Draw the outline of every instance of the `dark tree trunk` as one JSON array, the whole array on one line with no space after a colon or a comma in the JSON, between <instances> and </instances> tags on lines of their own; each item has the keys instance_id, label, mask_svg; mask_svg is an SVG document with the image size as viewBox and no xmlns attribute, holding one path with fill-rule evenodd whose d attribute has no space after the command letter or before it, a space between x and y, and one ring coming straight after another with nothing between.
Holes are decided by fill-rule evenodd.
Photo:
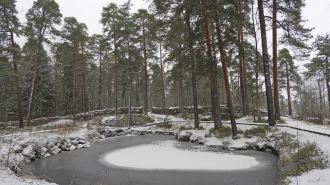
<instances>
[{"instance_id":1,"label":"dark tree trunk","mask_svg":"<svg viewBox=\"0 0 330 185\"><path fill-rule=\"evenodd\" d=\"M240 89L242 105L243 112L243 116L246 116L246 109L245 105L246 105L245 93L244 76L243 62L243 58L242 56L244 51L243 50L241 36L241 30L238 31L239 41L239 77Z\"/></svg>"},{"instance_id":2,"label":"dark tree trunk","mask_svg":"<svg viewBox=\"0 0 330 185\"><path fill-rule=\"evenodd\" d=\"M103 107L101 105L102 93L102 55L100 50L99 57L99 77L98 81L99 81L98 98L98 108L99 110Z\"/></svg>"},{"instance_id":3,"label":"dark tree trunk","mask_svg":"<svg viewBox=\"0 0 330 185\"><path fill-rule=\"evenodd\" d=\"M216 32L218 40L218 49L219 47L221 61L224 79L226 96L227 101L227 105L229 110L230 117L232 130L232 135L235 136L237 135L237 129L233 107L231 93L228 75L227 64L225 55L225 51L222 44L222 38L220 28L220 26L218 22L216 24ZM217 21L218 19L218 14L217 16ZM215 11L217 10L214 7Z\"/></svg>"},{"instance_id":4,"label":"dark tree trunk","mask_svg":"<svg viewBox=\"0 0 330 185\"><path fill-rule=\"evenodd\" d=\"M19 83L18 74L18 70L16 60L16 52L14 51L15 47L14 36L13 32L10 32L11 36L11 41L13 52L12 50L13 60L13 65L15 76L15 81L16 95L17 103L18 113L17 111L18 116L19 128L23 128L23 115L22 111L21 98L20 94L21 92ZM9 28L8 22L7 25Z\"/></svg>"},{"instance_id":5,"label":"dark tree trunk","mask_svg":"<svg viewBox=\"0 0 330 185\"><path fill-rule=\"evenodd\" d=\"M247 75L247 66L245 57L244 46L244 35L243 28L241 25L240 29L239 34L240 32L239 38L240 36L240 42L241 60L242 64L241 69L242 70L241 75L242 75L241 79L243 84L241 85L242 91L242 95L243 113L245 115L249 115L248 97ZM239 12L242 13L242 2L243 1L239 0Z\"/></svg>"},{"instance_id":6,"label":"dark tree trunk","mask_svg":"<svg viewBox=\"0 0 330 185\"><path fill-rule=\"evenodd\" d=\"M217 84L216 73L216 69L214 69L214 62L212 58L212 49L211 45L210 32L208 19L205 14L204 17L204 22L205 34L206 40L207 52L209 63L209 77L211 88L210 87L211 93L212 114L214 118L214 127L216 128L222 124L221 121L220 108L219 103L219 99L218 97L219 95L217 91ZM203 0L203 3L205 7L206 5L206 0Z\"/></svg>"},{"instance_id":7,"label":"dark tree trunk","mask_svg":"<svg viewBox=\"0 0 330 185\"><path fill-rule=\"evenodd\" d=\"M27 118L27 122L25 126L27 126L29 124L32 117L33 100L35 92L35 89L37 81L39 69L40 54L41 48L41 39L39 39L38 44L38 49L37 56L35 64L34 73L32 84L29 100L28 111Z\"/></svg>"},{"instance_id":8,"label":"dark tree trunk","mask_svg":"<svg viewBox=\"0 0 330 185\"><path fill-rule=\"evenodd\" d=\"M128 71L129 73L129 90L128 107L129 107L128 110L128 128L130 128L131 124L131 114L132 110L131 112L132 102L132 69L130 49L130 40L128 35L127 34L128 39L127 43L128 53L129 69Z\"/></svg>"},{"instance_id":9,"label":"dark tree trunk","mask_svg":"<svg viewBox=\"0 0 330 185\"><path fill-rule=\"evenodd\" d=\"M280 115L279 96L278 77L278 68L277 45L277 5L277 0L273 0L273 22L272 20L273 26L273 66L273 74L274 92L274 102L275 114L275 118L276 120L280 120Z\"/></svg>"},{"instance_id":10,"label":"dark tree trunk","mask_svg":"<svg viewBox=\"0 0 330 185\"><path fill-rule=\"evenodd\" d=\"M264 71L265 80L266 92L267 103L268 117L269 125L273 126L276 124L274 115L273 102L272 91L270 79L269 60L267 43L266 28L266 26L264 16L263 4L262 0L258 0L259 17L260 21L261 36L262 44L263 61Z\"/></svg>"},{"instance_id":11,"label":"dark tree trunk","mask_svg":"<svg viewBox=\"0 0 330 185\"><path fill-rule=\"evenodd\" d=\"M159 44L160 50L160 60L161 76L161 84L162 82L161 86L162 94L161 102L162 112L164 112L165 106L165 89L164 84L163 69L162 53L162 44L161 40Z\"/></svg>"},{"instance_id":12,"label":"dark tree trunk","mask_svg":"<svg viewBox=\"0 0 330 185\"><path fill-rule=\"evenodd\" d=\"M114 29L112 30L114 30L113 34L115 35L113 35L114 41L114 52L115 68L114 82L115 98L115 118L117 122L118 110L118 65L117 67L118 62L117 59L118 61L117 54L118 56L117 51L117 45L116 28L116 23L114 20L114 27L113 25ZM112 10L115 12L115 16L117 14L116 10Z\"/></svg>"},{"instance_id":13,"label":"dark tree trunk","mask_svg":"<svg viewBox=\"0 0 330 185\"><path fill-rule=\"evenodd\" d=\"M77 65L76 62L77 64L76 57L76 41L74 41L74 46L73 61L73 97L72 104L73 102L72 110L73 120L75 120L76 108L76 96L77 92L76 87L76 69Z\"/></svg>"},{"instance_id":14,"label":"dark tree trunk","mask_svg":"<svg viewBox=\"0 0 330 185\"><path fill-rule=\"evenodd\" d=\"M182 77L183 79L182 72L182 68L180 65L179 70L179 79L180 77L179 82L179 93L180 97L179 95L180 103L180 108L181 116L183 119L183 113L184 115L183 108L184 104L183 97L183 82Z\"/></svg>"},{"instance_id":15,"label":"dark tree trunk","mask_svg":"<svg viewBox=\"0 0 330 185\"><path fill-rule=\"evenodd\" d=\"M327 53L326 58L326 80L327 86L326 84L328 94L327 94L328 96L328 100L329 108L330 110L330 77L329 62L328 57L329 57Z\"/></svg>"},{"instance_id":16,"label":"dark tree trunk","mask_svg":"<svg viewBox=\"0 0 330 185\"><path fill-rule=\"evenodd\" d=\"M289 116L292 116L292 109L291 102L290 83L289 74L288 69L289 71L288 67L288 63L286 61L286 74L287 90L288 102L288 106Z\"/></svg>"},{"instance_id":17,"label":"dark tree trunk","mask_svg":"<svg viewBox=\"0 0 330 185\"><path fill-rule=\"evenodd\" d=\"M255 42L255 97L258 97L259 91L259 79L258 81L259 75L259 57L258 46L258 42L256 30L256 25L254 17L255 16L254 12L254 8L253 3L254 5L253 1L251 5L252 6L251 10L252 14L253 30L253 34ZM258 121L260 121L259 106L258 104L255 104L254 108L253 106L254 114L254 122L256 122L256 121L255 117L257 116L258 117Z\"/></svg>"},{"instance_id":18,"label":"dark tree trunk","mask_svg":"<svg viewBox=\"0 0 330 185\"><path fill-rule=\"evenodd\" d=\"M84 49L82 45L82 54L83 60L82 58L83 74L83 103L84 107L83 105L84 112L88 112L88 99L86 85L86 69L85 62L86 64L84 57Z\"/></svg>"},{"instance_id":19,"label":"dark tree trunk","mask_svg":"<svg viewBox=\"0 0 330 185\"><path fill-rule=\"evenodd\" d=\"M190 53L189 59L191 64L192 80L193 97L194 111L194 128L199 128L198 108L197 90L196 74L195 67L194 55L193 46L193 42L191 36L192 33L191 32L190 19L189 14L186 18L187 29L189 42L189 55Z\"/></svg>"},{"instance_id":20,"label":"dark tree trunk","mask_svg":"<svg viewBox=\"0 0 330 185\"><path fill-rule=\"evenodd\" d=\"M146 116L148 109L148 80L147 63L147 59L146 46L145 35L145 31L144 18L142 18L142 26L143 42L143 47L144 63L144 113Z\"/></svg>"}]
</instances>

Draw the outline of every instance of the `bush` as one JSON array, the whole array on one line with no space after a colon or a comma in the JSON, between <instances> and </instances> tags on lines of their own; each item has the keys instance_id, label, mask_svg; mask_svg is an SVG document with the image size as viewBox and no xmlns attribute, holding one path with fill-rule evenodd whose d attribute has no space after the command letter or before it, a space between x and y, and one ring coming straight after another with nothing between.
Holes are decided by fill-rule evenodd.
<instances>
[{"instance_id":1,"label":"bush","mask_svg":"<svg viewBox=\"0 0 330 185\"><path fill-rule=\"evenodd\" d=\"M154 120L150 117L146 115L138 114L131 114L132 118L131 116L131 124L129 125L134 126L136 126L145 125L145 124L154 122ZM118 120L116 126L122 127L123 126L127 126L128 120L128 114L126 114L122 116L122 118Z\"/></svg>"},{"instance_id":2,"label":"bush","mask_svg":"<svg viewBox=\"0 0 330 185\"><path fill-rule=\"evenodd\" d=\"M215 137L220 138L230 137L232 133L232 132L231 128L227 126L220 126L216 129L212 128L211 130L210 128L210 133L212 133Z\"/></svg>"},{"instance_id":3,"label":"bush","mask_svg":"<svg viewBox=\"0 0 330 185\"><path fill-rule=\"evenodd\" d=\"M271 128L264 126L259 126L257 127L256 127L249 129L244 132L244 137L248 137L247 138L254 136L261 137L265 137L268 131L269 133L271 130Z\"/></svg>"},{"instance_id":4,"label":"bush","mask_svg":"<svg viewBox=\"0 0 330 185\"><path fill-rule=\"evenodd\" d=\"M278 184L281 185L286 185L290 183L287 179L288 176L298 176L313 169L322 169L326 167L326 163L322 156L322 152L318 146L314 143L305 143L300 146L298 142L295 143L297 144L293 145L283 146L290 148L281 151L281 154L278 162L279 170L279 174L280 176Z\"/></svg>"},{"instance_id":5,"label":"bush","mask_svg":"<svg viewBox=\"0 0 330 185\"><path fill-rule=\"evenodd\" d=\"M182 131L187 130L191 130L194 128L190 126L180 126L179 128L179 132Z\"/></svg>"},{"instance_id":6,"label":"bush","mask_svg":"<svg viewBox=\"0 0 330 185\"><path fill-rule=\"evenodd\" d=\"M156 127L169 129L170 128L172 127L172 124L170 124L167 122L162 122L164 123L157 124Z\"/></svg>"}]
</instances>

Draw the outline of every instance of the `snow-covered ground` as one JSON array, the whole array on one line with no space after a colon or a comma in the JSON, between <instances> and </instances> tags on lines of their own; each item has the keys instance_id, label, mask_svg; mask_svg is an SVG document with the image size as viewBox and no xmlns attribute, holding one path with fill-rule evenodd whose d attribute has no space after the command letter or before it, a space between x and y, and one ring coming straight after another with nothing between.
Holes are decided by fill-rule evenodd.
<instances>
[{"instance_id":1,"label":"snow-covered ground","mask_svg":"<svg viewBox=\"0 0 330 185\"><path fill-rule=\"evenodd\" d=\"M134 147L127 148L115 151L108 154L104 157L107 162L114 165L118 166L134 168L145 169L169 169L180 170L184 169L195 170L226 170L245 169L250 168L258 164L257 160L253 157L238 155L218 153L205 152L201 151L189 151L176 148L175 145L177 141L167 141L163 142L156 143ZM134 153L135 158L130 157ZM137 157L140 160L136 160ZM236 163L232 163L233 160Z\"/></svg>"},{"instance_id":2,"label":"snow-covered ground","mask_svg":"<svg viewBox=\"0 0 330 185\"><path fill-rule=\"evenodd\" d=\"M173 143L158 143L151 145L146 145L119 150L109 154L106 158L109 163L120 166L139 168L145 168L154 169L163 168L179 169L183 167L191 169L202 169L215 170L220 168L225 169L229 169L248 168L257 164L254 158L247 158L243 156L202 152L183 151L173 147ZM279 127L280 130L293 134L302 142L316 142L319 147L323 150L325 156L329 156L330 152L330 137L320 135L303 131L299 131L288 127L295 127L322 133L330 134L330 126L325 126L313 125L309 123L288 118L284 118L287 124L280 124L287 127ZM204 130L191 130L192 137L199 138L204 140L204 145L222 145L227 144L229 148L238 148L246 145L246 141L252 143L257 141L256 137L248 138L242 138L234 140L231 138L220 139L213 137L206 137L209 133L209 129L213 127L213 123L200 123ZM326 185L330 184L330 168L320 170L313 170L298 177L291 177L292 185L296 184L305 185L309 184L318 185ZM43 181L21 177L17 177L12 171L0 164L0 185L13 185L28 184L32 185L47 184L55 184ZM51 141L63 135L52 133L35 133L19 133L15 134L13 139L14 143L13 150L18 146L33 141L39 140L43 142ZM148 114L157 122L163 122L164 119L172 121L173 126L164 130L169 131L177 131L180 127L193 128L193 122L170 116L152 114ZM9 145L8 143L10 136L2 137L0 144L0 156L3 160L8 153ZM231 166L215 165L214 160L220 160L237 161L237 166ZM72 132L69 136L78 138L88 132L87 128ZM148 130L156 131L165 129L153 125L147 127L131 128L135 130ZM131 161L129 157L124 156L133 152L141 157L145 157L145 160ZM185 166L193 163L188 163L190 157L203 159L205 160L197 160L201 162L195 166ZM248 117L243 117L236 122L252 123L252 119ZM237 125L238 129L243 130L249 129L255 126L250 125ZM65 119L51 123L54 125L71 123ZM161 161L153 161L150 163L144 163L155 157L160 155ZM162 159L168 159L168 153L174 154L168 162ZM113 115L112 117L104 117L102 121L114 119ZM11 157L13 163L22 159ZM154 156L148 158L149 154ZM212 164L207 162L212 160ZM143 161L143 165L138 163ZM82 124L86 126L87 122ZM166 157L162 156L166 153Z\"/></svg>"}]
</instances>

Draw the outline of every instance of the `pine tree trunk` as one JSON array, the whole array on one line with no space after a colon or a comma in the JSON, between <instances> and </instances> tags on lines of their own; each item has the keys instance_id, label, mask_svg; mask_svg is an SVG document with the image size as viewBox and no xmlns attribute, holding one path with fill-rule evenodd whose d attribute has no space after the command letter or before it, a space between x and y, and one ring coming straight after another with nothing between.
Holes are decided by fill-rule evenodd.
<instances>
[{"instance_id":1,"label":"pine tree trunk","mask_svg":"<svg viewBox=\"0 0 330 185\"><path fill-rule=\"evenodd\" d=\"M183 79L182 74L182 68L180 64L179 69L179 91L180 107L181 116L183 119L183 113L184 115L183 108L184 104L183 97L183 82L182 77Z\"/></svg>"},{"instance_id":2,"label":"pine tree trunk","mask_svg":"<svg viewBox=\"0 0 330 185\"><path fill-rule=\"evenodd\" d=\"M159 44L160 44L159 48L160 46L160 59L161 75L161 84L162 82L161 87L162 95L161 102L162 112L164 112L165 106L165 89L164 84L163 69L162 53L162 43L161 40Z\"/></svg>"},{"instance_id":3,"label":"pine tree trunk","mask_svg":"<svg viewBox=\"0 0 330 185\"><path fill-rule=\"evenodd\" d=\"M114 27L113 31L114 37L113 35L114 41L114 52L115 68L114 84L115 96L115 119L117 123L118 109L118 68L117 63L118 63L117 59L118 61L117 54L118 56L117 51L117 45L116 28L116 23L114 20ZM116 16L117 13L116 10L113 10Z\"/></svg>"},{"instance_id":4,"label":"pine tree trunk","mask_svg":"<svg viewBox=\"0 0 330 185\"><path fill-rule=\"evenodd\" d=\"M241 37L241 30L238 31L239 41L239 77L240 89L241 101L243 112L243 116L246 116L246 109L245 105L246 105L245 93L244 76L243 61L243 57L242 57L244 50L243 52Z\"/></svg>"},{"instance_id":5,"label":"pine tree trunk","mask_svg":"<svg viewBox=\"0 0 330 185\"><path fill-rule=\"evenodd\" d=\"M144 63L144 114L147 115L148 107L148 80L147 63L147 59L146 46L145 35L145 31L144 18L142 18L142 23L143 31L142 29L143 39L143 47Z\"/></svg>"},{"instance_id":6,"label":"pine tree trunk","mask_svg":"<svg viewBox=\"0 0 330 185\"><path fill-rule=\"evenodd\" d=\"M100 50L99 57L99 82L98 97L98 108L100 111L102 107L101 104L102 88L102 55Z\"/></svg>"},{"instance_id":7,"label":"pine tree trunk","mask_svg":"<svg viewBox=\"0 0 330 185\"><path fill-rule=\"evenodd\" d=\"M247 66L245 57L244 46L244 37L243 28L241 25L239 33L240 43L241 61L241 69L240 67L241 73L240 71L241 79L242 98L243 110L243 115L248 115L249 113L248 99L247 82ZM239 13L242 13L242 2L243 1L239 0Z\"/></svg>"},{"instance_id":8,"label":"pine tree trunk","mask_svg":"<svg viewBox=\"0 0 330 185\"><path fill-rule=\"evenodd\" d=\"M132 100L132 66L131 62L130 47L130 39L128 38L127 44L128 50L128 54L129 68L128 73L129 71L129 90L128 107L128 128L130 128L131 124L131 111L132 113L131 109L132 105L131 106Z\"/></svg>"},{"instance_id":9,"label":"pine tree trunk","mask_svg":"<svg viewBox=\"0 0 330 185\"><path fill-rule=\"evenodd\" d=\"M327 86L326 84L328 94L327 94L328 96L328 100L329 108L330 110L330 77L329 62L328 57L329 57L327 53L326 58L326 82Z\"/></svg>"},{"instance_id":10,"label":"pine tree trunk","mask_svg":"<svg viewBox=\"0 0 330 185\"><path fill-rule=\"evenodd\" d=\"M287 90L288 102L288 106L289 116L292 116L292 112L291 99L290 87L289 74L288 64L286 61L286 76Z\"/></svg>"},{"instance_id":11,"label":"pine tree trunk","mask_svg":"<svg viewBox=\"0 0 330 185\"><path fill-rule=\"evenodd\" d=\"M266 26L264 16L263 4L262 0L258 0L259 17L260 21L261 36L262 44L263 61L264 71L265 80L266 92L267 103L268 117L269 125L273 126L276 124L274 115L273 102L272 91L270 79L269 60L267 43L266 28Z\"/></svg>"},{"instance_id":12,"label":"pine tree trunk","mask_svg":"<svg viewBox=\"0 0 330 185\"><path fill-rule=\"evenodd\" d=\"M194 128L199 128L198 108L197 90L197 85L196 76L194 56L193 46L193 42L190 37L191 33L190 19L189 14L186 18L187 29L189 41L189 52L190 54L189 61L191 65L192 79L193 98L194 112Z\"/></svg>"},{"instance_id":13,"label":"pine tree trunk","mask_svg":"<svg viewBox=\"0 0 330 185\"><path fill-rule=\"evenodd\" d=\"M257 97L258 99L259 89L259 57L258 46L258 42L256 30L256 25L254 17L255 17L254 10L253 1L251 4L251 8L252 16L251 14L253 26L253 34L255 42L255 77L255 97ZM258 104L255 104L254 108L253 106L254 114L254 122L256 122L256 121L255 117L257 116L258 117L258 121L260 121L259 106ZM255 102L256 102L256 100L252 100Z\"/></svg>"},{"instance_id":14,"label":"pine tree trunk","mask_svg":"<svg viewBox=\"0 0 330 185\"><path fill-rule=\"evenodd\" d=\"M23 128L24 124L23 123L23 115L22 111L21 98L20 94L21 92L19 83L17 63L16 62L16 52L14 51L12 52L13 56L13 62L15 78L16 97L18 112L17 111L18 116L19 128ZM11 42L13 51L15 48L14 36L13 32L10 32L11 36ZM8 24L7 22L7 26L9 26Z\"/></svg>"},{"instance_id":15,"label":"pine tree trunk","mask_svg":"<svg viewBox=\"0 0 330 185\"><path fill-rule=\"evenodd\" d=\"M83 98L84 112L88 112L88 100L86 86L86 69L85 62L86 64L84 57L84 49L82 45L82 53L83 61L82 59L83 71Z\"/></svg>"},{"instance_id":16,"label":"pine tree trunk","mask_svg":"<svg viewBox=\"0 0 330 185\"><path fill-rule=\"evenodd\" d=\"M76 41L74 41L74 46L73 61L73 96L72 105L73 103L72 110L73 120L75 120L76 110L76 98L77 94L76 87L76 68L77 64L75 63L77 63L76 58Z\"/></svg>"},{"instance_id":17,"label":"pine tree trunk","mask_svg":"<svg viewBox=\"0 0 330 185\"><path fill-rule=\"evenodd\" d=\"M25 127L29 124L32 117L33 100L35 92L35 89L37 81L39 69L40 54L41 48L41 39L39 39L38 45L38 49L37 56L35 64L34 73L32 84L29 100L28 111L27 118L27 122L25 126Z\"/></svg>"},{"instance_id":18,"label":"pine tree trunk","mask_svg":"<svg viewBox=\"0 0 330 185\"><path fill-rule=\"evenodd\" d=\"M274 102L275 114L275 118L276 120L280 120L280 114L279 97L278 78L278 68L277 45L277 5L277 0L273 0L273 22L272 20L273 26L273 66L273 74L274 92Z\"/></svg>"},{"instance_id":19,"label":"pine tree trunk","mask_svg":"<svg viewBox=\"0 0 330 185\"><path fill-rule=\"evenodd\" d=\"M219 47L221 61L224 79L226 96L227 104L229 110L230 118L231 122L232 134L233 137L237 135L237 128L235 118L232 101L231 93L228 75L227 64L225 56L225 51L221 43L222 43L222 38L219 23L216 23L216 32L218 40L218 49ZM218 15L216 15L217 17L217 21L218 19ZM214 7L215 11L217 10Z\"/></svg>"},{"instance_id":20,"label":"pine tree trunk","mask_svg":"<svg viewBox=\"0 0 330 185\"><path fill-rule=\"evenodd\" d=\"M216 69L214 69L214 62L212 58L212 51L209 26L208 18L204 14L204 22L205 34L206 40L207 52L209 63L209 77L211 88L210 87L211 93L212 114L214 118L214 128L216 128L222 124L221 121L220 109L219 104L219 100L218 96L219 96L217 89ZM206 0L203 0L203 3L205 7L206 5Z\"/></svg>"}]
</instances>

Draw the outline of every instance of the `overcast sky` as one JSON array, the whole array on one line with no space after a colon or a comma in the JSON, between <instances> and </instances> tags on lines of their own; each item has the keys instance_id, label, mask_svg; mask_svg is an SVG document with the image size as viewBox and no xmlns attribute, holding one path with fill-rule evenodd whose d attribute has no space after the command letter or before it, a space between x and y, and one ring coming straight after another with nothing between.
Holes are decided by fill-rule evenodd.
<instances>
[{"instance_id":1,"label":"overcast sky","mask_svg":"<svg viewBox=\"0 0 330 185\"><path fill-rule=\"evenodd\" d=\"M102 7L103 7L112 2L119 4L117 5L123 4L124 0L55 0L59 5L61 13L63 14L63 17L68 17L73 16L80 22L84 23L88 26L89 34L91 35L95 33L102 34L102 26L99 22L101 15ZM330 33L330 0L306 0L307 7L303 9L303 18L307 20L306 27L315 27L313 33L316 37L316 34L321 34ZM25 21L25 14L29 8L31 8L34 0L17 0L17 9L19 13L19 17L22 23L26 22ZM137 9L145 8L146 10L148 7L148 3L144 0L131 0L134 5L132 8L132 12L136 12Z\"/></svg>"}]
</instances>

